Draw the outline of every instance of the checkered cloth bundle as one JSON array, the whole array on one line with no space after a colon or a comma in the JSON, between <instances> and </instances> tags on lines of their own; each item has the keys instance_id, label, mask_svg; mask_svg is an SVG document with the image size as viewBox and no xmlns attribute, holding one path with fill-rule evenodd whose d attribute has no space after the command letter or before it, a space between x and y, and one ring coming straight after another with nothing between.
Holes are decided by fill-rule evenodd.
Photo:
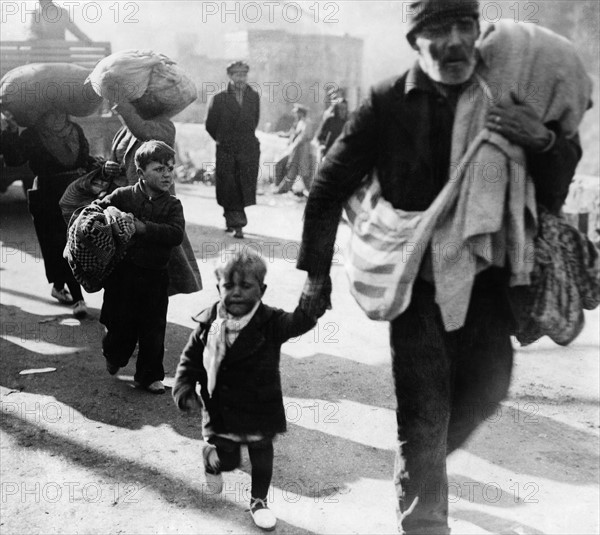
<instances>
[{"instance_id":1,"label":"checkered cloth bundle","mask_svg":"<svg viewBox=\"0 0 600 535\"><path fill-rule=\"evenodd\" d=\"M67 237L67 243L63 255L69 264L75 278L88 293L96 292L102 289L104 281L126 254L127 248L135 231L132 222L131 216L113 207L104 210L92 204L83 208L69 226Z\"/></svg>"}]
</instances>

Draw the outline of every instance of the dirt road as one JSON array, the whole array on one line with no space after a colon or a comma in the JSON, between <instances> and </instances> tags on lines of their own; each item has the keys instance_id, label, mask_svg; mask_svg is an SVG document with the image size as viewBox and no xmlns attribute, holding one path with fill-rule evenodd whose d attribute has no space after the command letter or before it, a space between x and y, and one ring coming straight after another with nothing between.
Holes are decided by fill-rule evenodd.
<instances>
[{"instance_id":1,"label":"dirt road","mask_svg":"<svg viewBox=\"0 0 600 535\"><path fill-rule=\"evenodd\" d=\"M2 374L0 384L1 534L44 533L257 533L248 513L249 481L247 458L241 469L225 476L225 492L216 498L202 493L199 418L179 415L169 395L155 397L132 387L133 362L114 378L106 373L100 349L102 330L98 322L101 294L86 296L91 316L81 322L51 299L33 229L18 184L0 197L2 241L0 358ZM340 254L333 269L334 307L312 332L283 346L282 373L289 432L278 439L270 503L279 519L277 533L396 533L394 488L391 480L395 443L395 408L385 324L368 321L349 295ZM546 340L518 352L510 398L449 461L451 527L454 534L497 533L598 533L599 358L598 310L588 314L586 330L572 346L563 349ZM171 298L165 363L170 386L180 352L194 325L189 316L216 300L213 269L232 249L245 245L260 249L270 259L265 302L285 308L294 307L305 276L294 268L304 204L292 197L260 196L258 205L249 209L248 237L243 243L226 237L212 187L177 186L206 288L198 294ZM23 370L55 369L55 371L22 375ZM340 244L347 231L340 229Z\"/></svg>"}]
</instances>

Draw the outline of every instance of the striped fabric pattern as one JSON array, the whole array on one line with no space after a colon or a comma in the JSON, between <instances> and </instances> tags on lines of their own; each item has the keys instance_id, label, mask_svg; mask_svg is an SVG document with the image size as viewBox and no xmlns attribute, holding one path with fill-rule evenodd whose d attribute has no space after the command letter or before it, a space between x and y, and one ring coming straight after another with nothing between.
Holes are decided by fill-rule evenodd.
<instances>
[{"instance_id":1,"label":"striped fabric pattern","mask_svg":"<svg viewBox=\"0 0 600 535\"><path fill-rule=\"evenodd\" d=\"M391 204L381 196L381 189L377 177L373 174L343 207L352 229L352 233L346 253L345 265L350 284L350 291L357 302L370 319L388 321L396 317L405 310L410 302L413 283L416 277L431 234L423 216L424 212L409 212L393 208Z\"/></svg>"}]
</instances>

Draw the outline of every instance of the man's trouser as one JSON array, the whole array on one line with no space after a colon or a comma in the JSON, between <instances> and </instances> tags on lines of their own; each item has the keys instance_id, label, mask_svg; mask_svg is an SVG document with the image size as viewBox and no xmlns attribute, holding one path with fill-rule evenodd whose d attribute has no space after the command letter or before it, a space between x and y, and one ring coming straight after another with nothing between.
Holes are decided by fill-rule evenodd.
<instances>
[{"instance_id":1,"label":"man's trouser","mask_svg":"<svg viewBox=\"0 0 600 535\"><path fill-rule=\"evenodd\" d=\"M422 280L416 281L410 306L403 314L391 322L390 331L394 378L397 400L398 447L394 475L398 498L398 523L400 532L410 534L428 534L449 533L447 521L448 511L446 456L463 443L478 424L497 410L498 403L505 397L509 387L513 358L513 351L509 335L512 320L506 295L506 284L495 270L487 270L476 279L465 324L460 330L445 332L436 299L434 286Z\"/></svg>"}]
</instances>

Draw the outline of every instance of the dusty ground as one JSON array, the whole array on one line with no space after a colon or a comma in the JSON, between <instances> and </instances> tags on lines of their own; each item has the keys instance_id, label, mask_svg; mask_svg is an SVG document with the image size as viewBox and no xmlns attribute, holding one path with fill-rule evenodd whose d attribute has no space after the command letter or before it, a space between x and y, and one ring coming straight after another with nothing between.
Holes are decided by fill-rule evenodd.
<instances>
[{"instance_id":1,"label":"dusty ground","mask_svg":"<svg viewBox=\"0 0 600 535\"><path fill-rule=\"evenodd\" d=\"M100 350L101 328L97 321L102 295L88 295L90 317L80 322L72 318L69 310L51 302L33 230L17 183L0 200L2 238L0 351L1 457L0 533L258 533L246 511L249 492L248 464L225 477L225 492L217 498L202 493L199 419L178 414L169 395L155 397L132 387L133 362L114 378L106 373ZM270 505L279 518L278 533L395 533L394 490L391 480L394 450L394 401L385 324L368 321L349 296L340 254L334 269L334 309L323 318L315 330L283 347L282 370L289 432L278 439ZM576 342L565 349L544 341L517 352L511 395L496 416L483 425L467 446L449 459L452 533L598 533L599 358L598 310L588 314L586 330ZM212 271L216 263L241 242L226 237L212 187L182 185L178 190L185 206L189 235L195 247L206 289L195 295L171 298L166 355L167 384L171 384L179 354L193 326L190 315L216 300ZM250 211L246 243L269 255L267 303L286 308L294 307L303 283L303 274L294 269L303 205L292 197L274 198L265 194ZM53 372L21 375L22 370L55 367ZM340 230L341 244L347 230Z\"/></svg>"}]
</instances>

